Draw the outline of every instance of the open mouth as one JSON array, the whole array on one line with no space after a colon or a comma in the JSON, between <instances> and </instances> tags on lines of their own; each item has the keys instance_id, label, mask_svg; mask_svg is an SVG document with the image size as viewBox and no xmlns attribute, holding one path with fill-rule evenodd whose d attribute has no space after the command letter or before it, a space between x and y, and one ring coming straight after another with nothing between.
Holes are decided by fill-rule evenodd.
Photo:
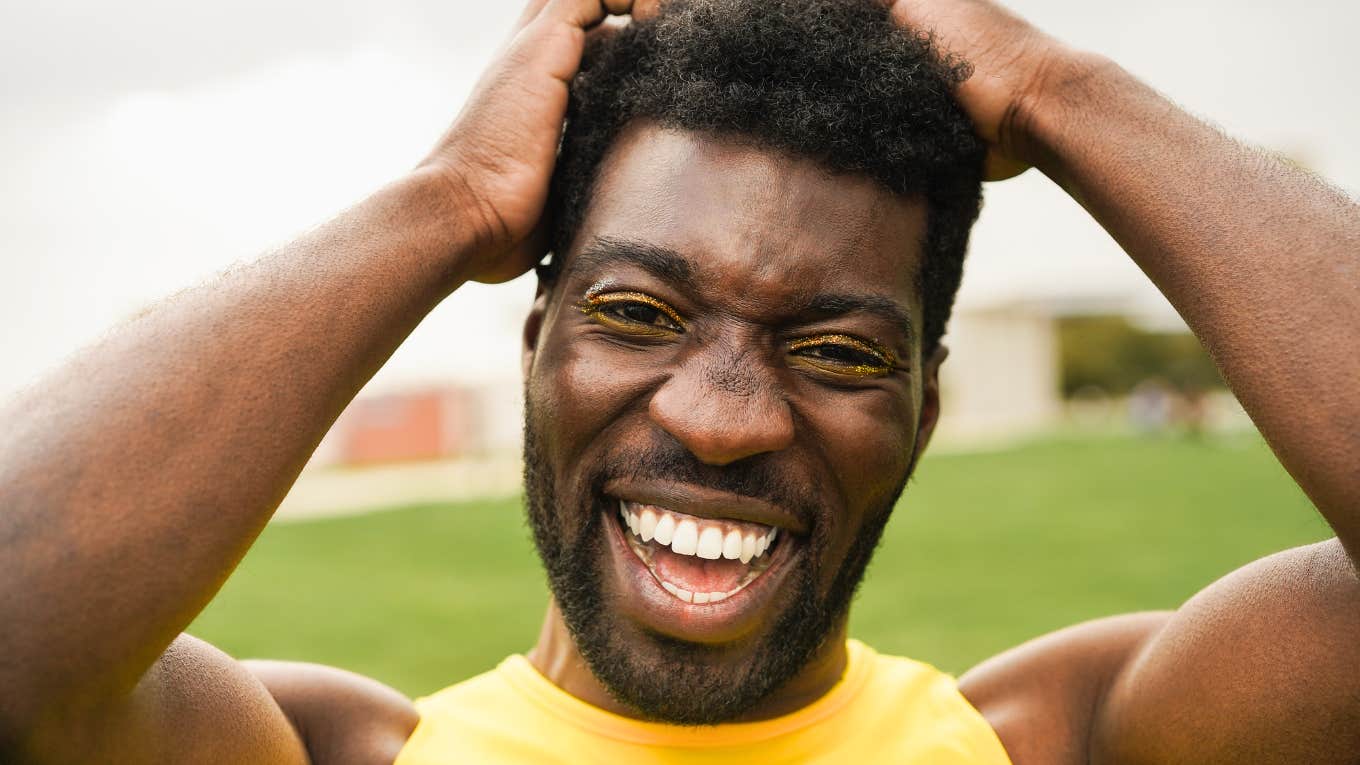
<instances>
[{"instance_id":1,"label":"open mouth","mask_svg":"<svg viewBox=\"0 0 1360 765\"><path fill-rule=\"evenodd\" d=\"M779 554L787 545L788 534L772 526L746 521L697 517L659 506L618 499L616 521L629 548L661 587L674 598L689 604L719 603L737 595L757 581L785 556Z\"/></svg>"}]
</instances>

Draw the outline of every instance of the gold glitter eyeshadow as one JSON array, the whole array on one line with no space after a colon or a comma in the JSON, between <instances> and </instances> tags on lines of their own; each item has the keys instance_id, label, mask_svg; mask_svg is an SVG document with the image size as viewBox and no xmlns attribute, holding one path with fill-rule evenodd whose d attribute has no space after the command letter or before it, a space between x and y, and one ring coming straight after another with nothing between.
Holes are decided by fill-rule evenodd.
<instances>
[{"instance_id":1,"label":"gold glitter eyeshadow","mask_svg":"<svg viewBox=\"0 0 1360 765\"><path fill-rule=\"evenodd\" d=\"M597 293L593 290L587 293L583 301L576 306L584 313L592 316L597 315L604 306L617 303L642 303L659 311L673 321L683 331L687 323L669 306L663 302L651 296L644 293L630 291L610 292Z\"/></svg>"},{"instance_id":2,"label":"gold glitter eyeshadow","mask_svg":"<svg viewBox=\"0 0 1360 765\"><path fill-rule=\"evenodd\" d=\"M890 351L852 336L840 334L831 334L798 339L790 344L790 352L830 345L844 345L881 360L881 364L869 365L861 364L847 365L826 359L806 358L808 362L827 368L832 368L839 373L860 376L882 375L896 368L896 359Z\"/></svg>"}]
</instances>

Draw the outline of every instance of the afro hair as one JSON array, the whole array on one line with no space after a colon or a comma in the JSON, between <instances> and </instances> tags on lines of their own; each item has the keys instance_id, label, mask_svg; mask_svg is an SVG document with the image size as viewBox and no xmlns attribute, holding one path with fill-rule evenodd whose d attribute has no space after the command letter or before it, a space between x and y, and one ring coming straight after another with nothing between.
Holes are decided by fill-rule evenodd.
<instances>
[{"instance_id":1,"label":"afro hair","mask_svg":"<svg viewBox=\"0 0 1360 765\"><path fill-rule=\"evenodd\" d=\"M625 126L636 120L748 142L813 160L834 171L867 175L894 193L926 200L927 223L919 281L924 313L922 353L932 352L943 334L960 281L969 232L980 210L984 146L952 93L969 74L967 63L939 54L928 34L903 29L890 18L887 5L875 0L688 0L664 3L657 15L591 42L572 86L565 131L553 180L553 257L539 274L551 283L583 220L600 163Z\"/></svg>"}]
</instances>

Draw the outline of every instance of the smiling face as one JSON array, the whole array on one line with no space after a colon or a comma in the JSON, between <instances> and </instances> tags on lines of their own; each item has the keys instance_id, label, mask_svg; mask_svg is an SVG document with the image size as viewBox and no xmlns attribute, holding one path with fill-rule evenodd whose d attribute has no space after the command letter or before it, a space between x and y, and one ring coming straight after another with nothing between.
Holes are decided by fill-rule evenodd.
<instances>
[{"instance_id":1,"label":"smiling face","mask_svg":"<svg viewBox=\"0 0 1360 765\"><path fill-rule=\"evenodd\" d=\"M643 716L687 723L711 723L747 715L818 661L831 661L822 644L842 632L847 606L882 529L936 418L936 357L921 359L918 272L925 227L925 205L893 195L867 178L826 172L818 164L738 143L642 124L627 129L606 157L576 241L551 289L539 298L526 328L526 479L531 521L560 612L591 671L615 697Z\"/></svg>"}]
</instances>

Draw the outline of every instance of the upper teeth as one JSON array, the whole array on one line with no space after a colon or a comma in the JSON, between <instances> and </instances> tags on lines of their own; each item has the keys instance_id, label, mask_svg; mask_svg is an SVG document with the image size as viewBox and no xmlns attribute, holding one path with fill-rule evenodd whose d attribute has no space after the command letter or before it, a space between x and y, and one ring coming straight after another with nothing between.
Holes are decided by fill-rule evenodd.
<instances>
[{"instance_id":1,"label":"upper teeth","mask_svg":"<svg viewBox=\"0 0 1360 765\"><path fill-rule=\"evenodd\" d=\"M761 557L770 547L777 535L778 529L760 524L730 521L715 521L673 512L662 508L620 501L620 513L629 530L644 542L655 541L678 554L713 560L724 558L748 563L753 559Z\"/></svg>"}]
</instances>

